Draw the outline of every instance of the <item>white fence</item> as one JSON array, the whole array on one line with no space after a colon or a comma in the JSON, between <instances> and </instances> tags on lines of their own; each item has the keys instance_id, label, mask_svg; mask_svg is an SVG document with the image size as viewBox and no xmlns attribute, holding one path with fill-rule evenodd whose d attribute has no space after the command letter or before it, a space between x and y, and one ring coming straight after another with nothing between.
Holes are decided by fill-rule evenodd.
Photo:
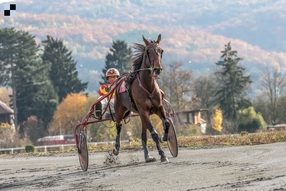
<instances>
[{"instance_id":1,"label":"white fence","mask_svg":"<svg viewBox=\"0 0 286 191\"><path fill-rule=\"evenodd\" d=\"M37 146L35 146L36 151L37 150L44 150L45 153L47 153L48 149L51 148L61 148L59 149L63 152L65 149L65 147L72 147L76 148L76 144L74 143L75 144L70 144L54 145ZM25 147L20 147L16 148L2 148L0 149L0 153L5 152L12 154L14 154L15 151L25 151ZM110 141L108 142L92 142L87 144L89 145L96 146L98 145L113 144L116 142L114 141ZM123 140L120 142L130 142L127 140Z\"/></svg>"}]
</instances>

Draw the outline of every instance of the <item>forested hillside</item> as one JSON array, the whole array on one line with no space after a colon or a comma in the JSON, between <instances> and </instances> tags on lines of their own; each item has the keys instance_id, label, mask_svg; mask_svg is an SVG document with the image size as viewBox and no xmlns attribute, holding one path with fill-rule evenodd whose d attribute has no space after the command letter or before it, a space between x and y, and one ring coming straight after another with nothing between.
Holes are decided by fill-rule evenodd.
<instances>
[{"instance_id":1,"label":"forested hillside","mask_svg":"<svg viewBox=\"0 0 286 191\"><path fill-rule=\"evenodd\" d=\"M162 33L162 42L161 46L164 50L163 63L169 63L173 61L181 61L186 69L192 70L198 75L205 73L214 68L220 56L220 52L230 40L233 48L238 51L238 56L244 58L242 63L254 77L258 76L266 66L286 69L286 30L285 26L286 0L244 0L236 1L214 0L155 0L151 1L143 0L72 0L68 1L64 0L51 1L41 0L17 0L17 16L11 17L0 16L0 27L13 27L27 31L36 36L39 42L49 35L59 39L63 39L68 48L73 51L73 55L78 62L78 68L81 78L85 81L89 81L89 91L94 91L97 87L106 54L114 39L124 40L130 45L135 42L142 43L142 34L148 38L154 39Z\"/></svg>"}]
</instances>

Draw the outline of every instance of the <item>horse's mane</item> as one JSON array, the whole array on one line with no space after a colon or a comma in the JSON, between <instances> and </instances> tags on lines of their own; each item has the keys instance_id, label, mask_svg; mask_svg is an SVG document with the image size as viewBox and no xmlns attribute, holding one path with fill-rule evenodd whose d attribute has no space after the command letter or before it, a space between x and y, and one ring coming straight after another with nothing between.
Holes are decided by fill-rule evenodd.
<instances>
[{"instance_id":1,"label":"horse's mane","mask_svg":"<svg viewBox=\"0 0 286 191\"><path fill-rule=\"evenodd\" d=\"M132 65L133 71L139 70L141 66L143 59L143 57L145 49L145 45L140 44L136 43L133 43L135 44L131 47L135 50L134 51L131 59L133 64Z\"/></svg>"}]
</instances>

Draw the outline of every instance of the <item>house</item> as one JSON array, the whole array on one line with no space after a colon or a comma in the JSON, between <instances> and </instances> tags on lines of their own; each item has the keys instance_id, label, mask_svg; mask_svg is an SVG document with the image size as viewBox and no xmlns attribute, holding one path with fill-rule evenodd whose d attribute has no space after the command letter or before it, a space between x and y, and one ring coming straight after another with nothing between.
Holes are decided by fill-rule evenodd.
<instances>
[{"instance_id":1,"label":"house","mask_svg":"<svg viewBox=\"0 0 286 191\"><path fill-rule=\"evenodd\" d=\"M174 119L174 123L181 124L196 124L201 126L201 132L204 133L206 132L206 126L207 122L206 121L207 117L206 116L206 111L207 113L208 109L195 109L197 110L192 110L177 112L173 115L175 115ZM204 117L205 119L203 119Z\"/></svg>"},{"instance_id":2,"label":"house","mask_svg":"<svg viewBox=\"0 0 286 191\"><path fill-rule=\"evenodd\" d=\"M282 130L286 130L286 124L277 124L275 125L267 125L267 129L271 131L275 130L279 131Z\"/></svg>"},{"instance_id":3,"label":"house","mask_svg":"<svg viewBox=\"0 0 286 191\"><path fill-rule=\"evenodd\" d=\"M5 104L4 102L0 101L0 124L3 123L13 124L13 113L14 113L13 109L12 109Z\"/></svg>"},{"instance_id":4,"label":"house","mask_svg":"<svg viewBox=\"0 0 286 191\"><path fill-rule=\"evenodd\" d=\"M195 109L197 110L193 110L177 112L175 114L175 123L186 124L199 124L206 123L202 116L203 112L207 112L209 110L207 109Z\"/></svg>"}]
</instances>

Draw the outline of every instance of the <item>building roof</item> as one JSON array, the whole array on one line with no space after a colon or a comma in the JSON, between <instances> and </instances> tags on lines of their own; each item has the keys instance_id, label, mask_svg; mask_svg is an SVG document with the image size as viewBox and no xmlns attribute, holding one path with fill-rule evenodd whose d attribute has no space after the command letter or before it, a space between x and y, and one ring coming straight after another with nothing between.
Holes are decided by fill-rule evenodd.
<instances>
[{"instance_id":1,"label":"building roof","mask_svg":"<svg viewBox=\"0 0 286 191\"><path fill-rule=\"evenodd\" d=\"M205 108L203 109L199 109L189 110L183 111L175 112L176 114L185 113L190 113L201 112L210 110Z\"/></svg>"},{"instance_id":2,"label":"building roof","mask_svg":"<svg viewBox=\"0 0 286 191\"><path fill-rule=\"evenodd\" d=\"M0 115L3 114L13 114L14 113L13 109L12 109L5 104L4 102L0 101Z\"/></svg>"}]
</instances>

